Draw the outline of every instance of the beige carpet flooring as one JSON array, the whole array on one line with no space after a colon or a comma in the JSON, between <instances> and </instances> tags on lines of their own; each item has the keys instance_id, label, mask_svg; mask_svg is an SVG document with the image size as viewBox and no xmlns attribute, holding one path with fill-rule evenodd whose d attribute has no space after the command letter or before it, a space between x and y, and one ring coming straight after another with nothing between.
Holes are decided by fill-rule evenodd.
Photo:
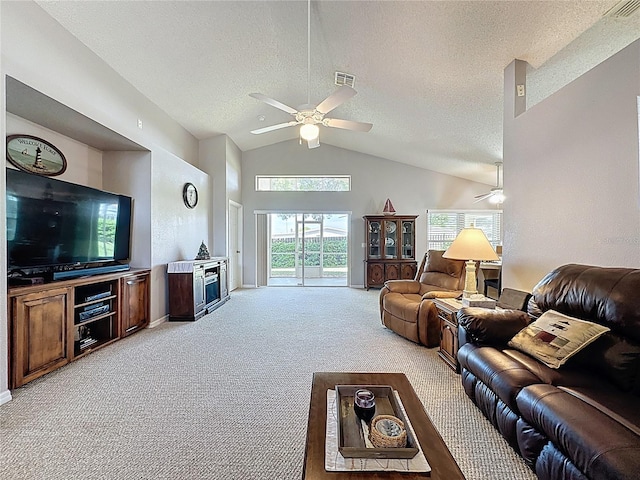
<instances>
[{"instance_id":1,"label":"beige carpet flooring","mask_svg":"<svg viewBox=\"0 0 640 480\"><path fill-rule=\"evenodd\" d=\"M345 288L275 287L234 291L230 302L195 323L166 323L139 333L96 352L12 392L14 400L0 407L0 479L247 479L252 480L301 479L311 379L314 371L398 371L406 374L468 480L530 480L536 478L464 394L459 377L438 358L436 350L415 345L380 326L377 292Z\"/></svg>"}]
</instances>

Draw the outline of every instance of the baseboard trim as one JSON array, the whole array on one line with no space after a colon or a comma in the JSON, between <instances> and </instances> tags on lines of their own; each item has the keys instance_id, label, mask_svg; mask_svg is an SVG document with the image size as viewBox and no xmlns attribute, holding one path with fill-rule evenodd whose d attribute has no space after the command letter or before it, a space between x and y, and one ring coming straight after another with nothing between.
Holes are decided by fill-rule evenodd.
<instances>
[{"instance_id":1,"label":"baseboard trim","mask_svg":"<svg viewBox=\"0 0 640 480\"><path fill-rule=\"evenodd\" d=\"M3 392L0 392L0 405L7 403L12 400L11 392L8 390L7 390Z\"/></svg>"},{"instance_id":2,"label":"baseboard trim","mask_svg":"<svg viewBox=\"0 0 640 480\"><path fill-rule=\"evenodd\" d=\"M350 285L350 288L359 289L365 289L364 284L360 285Z\"/></svg>"},{"instance_id":3,"label":"baseboard trim","mask_svg":"<svg viewBox=\"0 0 640 480\"><path fill-rule=\"evenodd\" d=\"M167 315L155 320L149 324L148 328L154 328L168 321L169 316L167 313Z\"/></svg>"}]
</instances>

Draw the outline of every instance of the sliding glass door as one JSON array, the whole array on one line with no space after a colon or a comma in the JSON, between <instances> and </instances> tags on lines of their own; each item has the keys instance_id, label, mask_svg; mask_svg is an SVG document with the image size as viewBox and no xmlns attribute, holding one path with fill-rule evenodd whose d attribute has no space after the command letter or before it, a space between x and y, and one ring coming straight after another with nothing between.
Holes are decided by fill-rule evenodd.
<instances>
[{"instance_id":1,"label":"sliding glass door","mask_svg":"<svg viewBox=\"0 0 640 480\"><path fill-rule=\"evenodd\" d=\"M347 286L348 272L348 233L349 215L342 213L272 213L268 215L269 244L268 286Z\"/></svg>"}]
</instances>

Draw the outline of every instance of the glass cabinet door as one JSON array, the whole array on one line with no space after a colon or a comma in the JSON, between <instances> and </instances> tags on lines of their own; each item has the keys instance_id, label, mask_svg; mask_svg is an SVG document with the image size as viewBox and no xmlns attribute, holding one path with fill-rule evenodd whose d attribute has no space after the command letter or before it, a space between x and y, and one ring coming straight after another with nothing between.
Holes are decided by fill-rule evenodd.
<instances>
[{"instance_id":1,"label":"glass cabinet door","mask_svg":"<svg viewBox=\"0 0 640 480\"><path fill-rule=\"evenodd\" d=\"M399 241L398 241L400 237L398 229L398 222L390 220L384 220L384 226L385 258L398 258Z\"/></svg>"},{"instance_id":2,"label":"glass cabinet door","mask_svg":"<svg viewBox=\"0 0 640 480\"><path fill-rule=\"evenodd\" d=\"M414 228L415 224L414 221L402 221L402 259L411 259L415 258L415 233Z\"/></svg>"},{"instance_id":3,"label":"glass cabinet door","mask_svg":"<svg viewBox=\"0 0 640 480\"><path fill-rule=\"evenodd\" d=\"M381 258L382 253L381 250L381 239L382 235L381 233L382 225L380 221L370 221L368 227L369 230L368 235L368 251L369 249L368 258Z\"/></svg>"}]
</instances>

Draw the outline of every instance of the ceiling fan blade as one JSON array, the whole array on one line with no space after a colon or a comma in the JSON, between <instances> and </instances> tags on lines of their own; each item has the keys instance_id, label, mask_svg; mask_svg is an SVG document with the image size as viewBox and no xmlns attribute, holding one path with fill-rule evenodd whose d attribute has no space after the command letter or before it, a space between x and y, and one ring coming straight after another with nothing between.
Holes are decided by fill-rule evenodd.
<instances>
[{"instance_id":1,"label":"ceiling fan blade","mask_svg":"<svg viewBox=\"0 0 640 480\"><path fill-rule=\"evenodd\" d=\"M291 121L289 122L283 123L270 126L254 130L253 130L249 133L256 134L261 134L287 127L296 125L300 122L295 121Z\"/></svg>"},{"instance_id":2,"label":"ceiling fan blade","mask_svg":"<svg viewBox=\"0 0 640 480\"><path fill-rule=\"evenodd\" d=\"M314 139L310 140L308 140L308 147L309 149L316 148L320 146L319 140L319 136Z\"/></svg>"},{"instance_id":3,"label":"ceiling fan blade","mask_svg":"<svg viewBox=\"0 0 640 480\"><path fill-rule=\"evenodd\" d=\"M263 102L288 113L294 115L299 112L294 109L278 101L265 96L265 95L258 93L251 93L250 96L259 100L263 101Z\"/></svg>"},{"instance_id":4,"label":"ceiling fan blade","mask_svg":"<svg viewBox=\"0 0 640 480\"><path fill-rule=\"evenodd\" d=\"M346 85L342 86L318 105L315 110L321 114L325 114L336 108L347 100L354 96L357 92L351 87Z\"/></svg>"},{"instance_id":5,"label":"ceiling fan blade","mask_svg":"<svg viewBox=\"0 0 640 480\"><path fill-rule=\"evenodd\" d=\"M494 192L491 192L484 194L473 197L476 198L476 199L474 203L477 203L486 199L494 195Z\"/></svg>"},{"instance_id":6,"label":"ceiling fan blade","mask_svg":"<svg viewBox=\"0 0 640 480\"><path fill-rule=\"evenodd\" d=\"M488 196L492 195L493 192L487 192L487 193L474 196L474 198L486 198Z\"/></svg>"},{"instance_id":7,"label":"ceiling fan blade","mask_svg":"<svg viewBox=\"0 0 640 480\"><path fill-rule=\"evenodd\" d=\"M323 123L327 126L331 127L344 129L356 131L366 132L370 131L373 125L370 123L359 122L339 119L327 118Z\"/></svg>"}]
</instances>

